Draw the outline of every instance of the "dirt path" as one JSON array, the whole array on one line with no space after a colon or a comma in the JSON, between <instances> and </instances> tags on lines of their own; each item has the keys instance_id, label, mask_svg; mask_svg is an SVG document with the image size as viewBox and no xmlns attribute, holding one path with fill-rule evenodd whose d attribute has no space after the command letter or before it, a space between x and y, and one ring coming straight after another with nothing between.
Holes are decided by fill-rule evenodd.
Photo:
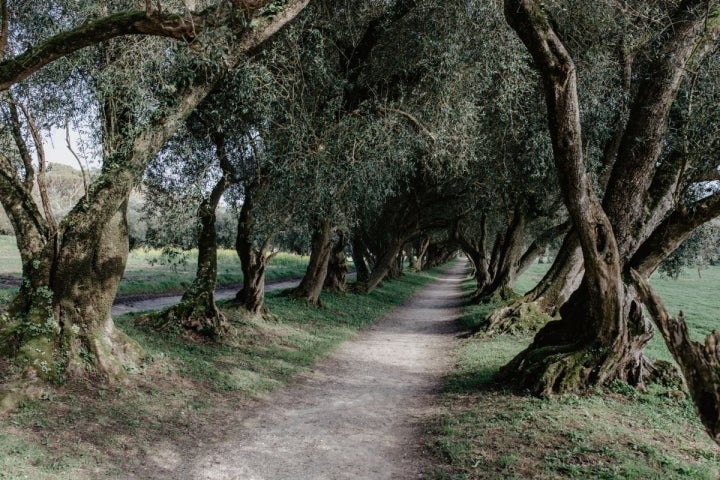
<instances>
[{"instance_id":1,"label":"dirt path","mask_svg":"<svg viewBox=\"0 0 720 480\"><path fill-rule=\"evenodd\" d=\"M451 354L456 340L455 320L461 300L460 284L465 268L463 263L458 263L438 281L422 290L406 304L369 329L343 345L332 355L291 385L273 394L256 407L227 418L212 439L197 439L197 445L184 445L181 451L164 451L160 445L154 456L153 478L239 480L318 479L417 479L428 466L424 435L427 421L436 407L437 392L452 362Z\"/></svg>"}]
</instances>

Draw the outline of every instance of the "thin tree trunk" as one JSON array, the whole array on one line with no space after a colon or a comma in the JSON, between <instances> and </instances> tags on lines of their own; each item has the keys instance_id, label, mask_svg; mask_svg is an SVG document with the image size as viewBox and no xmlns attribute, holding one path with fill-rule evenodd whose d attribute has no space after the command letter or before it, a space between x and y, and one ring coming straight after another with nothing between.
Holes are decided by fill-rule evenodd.
<instances>
[{"instance_id":1,"label":"thin tree trunk","mask_svg":"<svg viewBox=\"0 0 720 480\"><path fill-rule=\"evenodd\" d=\"M173 325L212 338L220 338L229 331L230 325L215 303L215 291L217 280L217 253L216 210L224 192L233 182L233 168L228 159L223 135L216 133L214 140L221 167L223 171L223 176L214 187L210 195L201 202L197 212L200 229L198 237L198 259L195 279L183 295L179 304L150 317L149 321L156 327L163 328Z\"/></svg>"}]
</instances>

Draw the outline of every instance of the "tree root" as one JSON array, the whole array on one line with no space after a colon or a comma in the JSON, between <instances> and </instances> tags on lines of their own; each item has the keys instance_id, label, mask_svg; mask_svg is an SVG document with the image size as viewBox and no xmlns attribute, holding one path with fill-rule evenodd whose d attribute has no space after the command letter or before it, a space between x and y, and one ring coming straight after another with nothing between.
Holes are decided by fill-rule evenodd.
<instances>
[{"instance_id":1,"label":"tree root","mask_svg":"<svg viewBox=\"0 0 720 480\"><path fill-rule=\"evenodd\" d=\"M507 334L512 335L523 335L535 333L553 319L537 303L520 301L507 306L498 308L491 312L473 333L485 337Z\"/></svg>"},{"instance_id":2,"label":"tree root","mask_svg":"<svg viewBox=\"0 0 720 480\"><path fill-rule=\"evenodd\" d=\"M191 332L215 340L219 339L231 333L232 327L224 315L215 304L205 305L199 302L187 301L182 302L161 312L140 317L136 322L138 325L147 326L156 331L165 331L175 329L182 331Z\"/></svg>"}]
</instances>

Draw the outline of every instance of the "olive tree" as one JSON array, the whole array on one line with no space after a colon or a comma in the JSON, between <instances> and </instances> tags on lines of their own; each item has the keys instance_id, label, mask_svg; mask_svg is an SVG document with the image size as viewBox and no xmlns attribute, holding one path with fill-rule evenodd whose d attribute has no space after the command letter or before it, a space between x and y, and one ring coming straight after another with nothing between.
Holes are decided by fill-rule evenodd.
<instances>
[{"instance_id":1,"label":"olive tree","mask_svg":"<svg viewBox=\"0 0 720 480\"><path fill-rule=\"evenodd\" d=\"M720 431L717 366L718 360L712 337L705 347L690 341L684 323L667 315L645 278L697 227L720 213L720 194L714 189L703 188L709 176L717 175L717 163L713 140L689 145L676 137L677 126L693 121L694 114L679 118L672 114L683 98L695 97L693 102L712 101L715 89L706 90L704 95L691 95L700 77L711 73L708 54L712 53L720 30L717 2L689 1L656 5L656 23L646 26L644 42L628 46L635 56L628 116L623 121L618 145L607 166L610 171L603 197L599 197L587 165L577 78L583 74L559 30L570 25L572 18L551 19L547 8L532 0L505 0L505 13L508 21L528 49L543 80L555 162L562 193L583 253L584 273L583 282L560 309L561 320L550 323L538 333L532 345L503 369L503 374L534 392L545 394L582 389L617 378L641 385L647 364L642 352L652 333L641 306L646 304L683 372L702 419L714 439ZM583 18L621 19L633 14L614 4L599 3ZM626 65L618 62L620 73ZM563 15L560 8L552 14ZM577 4L575 12L584 10Z\"/></svg>"},{"instance_id":2,"label":"olive tree","mask_svg":"<svg viewBox=\"0 0 720 480\"><path fill-rule=\"evenodd\" d=\"M0 327L0 342L4 353L27 375L53 380L85 374L88 369L102 373L111 379L123 378L128 364L134 363L140 353L138 346L113 326L110 310L126 261L128 250L126 211L130 191L138 184L147 165L187 117L212 90L228 68L237 65L303 9L308 1L292 1L278 13L250 23L247 11L222 3L212 8L216 24L202 33L211 56L190 53L185 46L158 40L152 42L117 39L96 49L82 71L88 97L94 98L98 121L98 136L102 141L102 168L85 195L59 223L53 223L34 202L28 185L33 166L14 161L23 154L7 150L1 155L0 200L13 225L23 264L23 283ZM78 38L75 49L88 45L87 39L105 40L104 34L85 31L98 23L90 21L63 34L49 37L23 55L3 62L7 72L22 67L22 72L5 74L9 81L18 81L62 54L68 53L67 48L45 54L47 46L63 46ZM140 12L144 16L161 13L153 10ZM115 18L106 5L107 14L102 18ZM140 70L148 75L141 78L135 77ZM106 25L100 31L116 31ZM184 19L184 28L191 28Z\"/></svg>"}]
</instances>

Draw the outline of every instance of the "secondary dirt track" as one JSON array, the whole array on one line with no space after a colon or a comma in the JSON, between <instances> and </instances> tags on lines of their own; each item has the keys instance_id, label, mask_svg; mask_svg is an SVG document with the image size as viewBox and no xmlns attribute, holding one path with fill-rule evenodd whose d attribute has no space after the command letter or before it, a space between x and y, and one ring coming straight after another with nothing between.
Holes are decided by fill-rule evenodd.
<instances>
[{"instance_id":1,"label":"secondary dirt track","mask_svg":"<svg viewBox=\"0 0 720 480\"><path fill-rule=\"evenodd\" d=\"M460 284L465 268L464 263L456 263L441 279L420 291L408 303L342 346L313 370L301 376L293 384L274 393L251 409L238 411L222 419L207 419L214 426L212 439L205 435L186 439L179 444L164 443L148 456L134 478L245 480L320 479L418 479L429 466L425 444L425 433L429 418L435 413L438 391L451 365L457 330L455 322L462 299Z\"/></svg>"}]
</instances>

